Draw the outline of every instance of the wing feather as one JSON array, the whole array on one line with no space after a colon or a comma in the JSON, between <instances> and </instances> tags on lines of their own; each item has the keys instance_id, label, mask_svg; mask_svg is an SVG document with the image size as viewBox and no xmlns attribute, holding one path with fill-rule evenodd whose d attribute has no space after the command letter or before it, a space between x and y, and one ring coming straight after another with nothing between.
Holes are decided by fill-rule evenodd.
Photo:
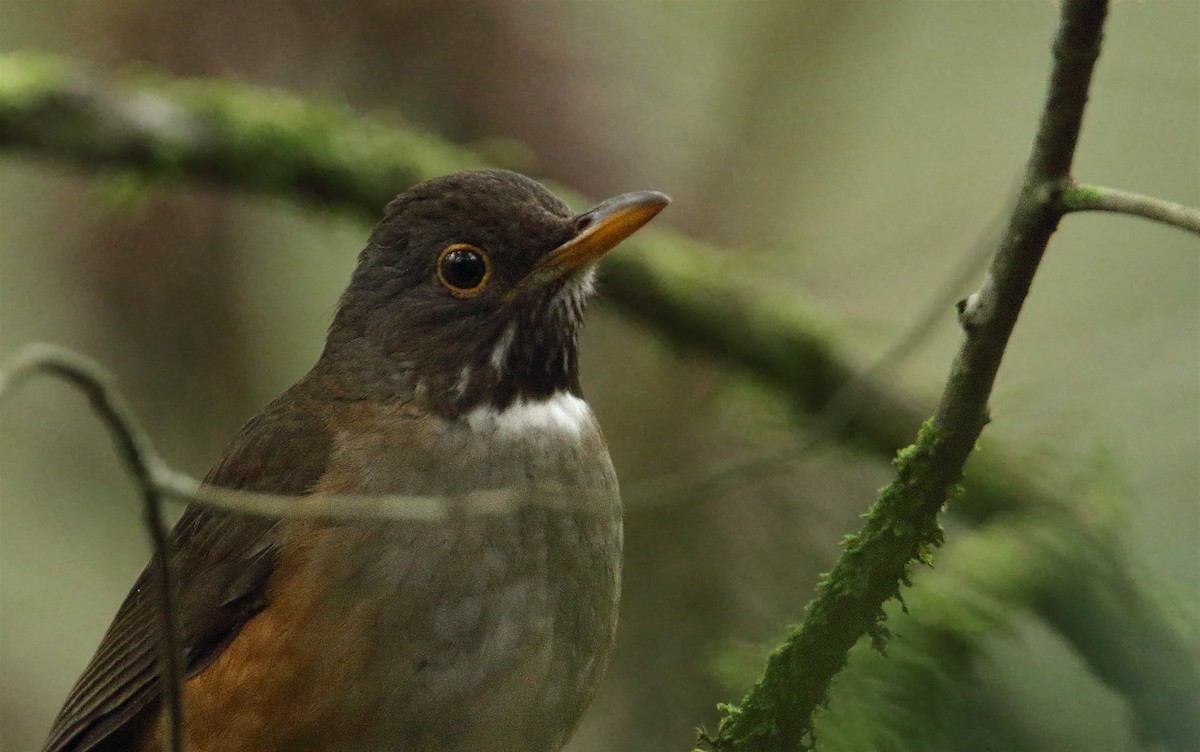
<instances>
[{"instance_id":1,"label":"wing feather","mask_svg":"<svg viewBox=\"0 0 1200 752\"><path fill-rule=\"evenodd\" d=\"M274 564L278 521L241 515L190 505L174 527L171 536L178 577L181 641L189 677L206 667L266 603L267 586ZM118 749L127 744L130 730L149 710L157 708L160 691L158 664L158 631L152 574L147 566L134 585L53 725L43 752L85 752ZM307 494L325 471L333 442L320 403L305 396L302 382L245 425L227 451L206 477L205 483L231 488L286 494Z\"/></svg>"}]
</instances>

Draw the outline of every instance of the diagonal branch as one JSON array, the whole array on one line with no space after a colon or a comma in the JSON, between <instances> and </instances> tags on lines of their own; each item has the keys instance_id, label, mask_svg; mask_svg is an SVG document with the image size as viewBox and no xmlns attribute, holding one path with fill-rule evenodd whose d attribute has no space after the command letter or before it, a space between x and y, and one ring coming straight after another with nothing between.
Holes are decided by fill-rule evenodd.
<instances>
[{"instance_id":1,"label":"diagonal branch","mask_svg":"<svg viewBox=\"0 0 1200 752\"><path fill-rule=\"evenodd\" d=\"M987 402L1006 346L1044 250L1062 215L1057 200L1068 178L1107 9L1106 0L1069 0L1063 7L1046 102L1018 200L981 289L960 305L960 320L966 333L934 417L921 429L916 442L897 456L895 480L883 491L860 532L845 539L845 551L833 570L823 577L804 621L770 657L764 674L739 707L728 706L715 736L705 740L716 750L796 750L809 746L815 715L854 644L866 634L881 648L887 639L883 607L907 583L913 562L929 563L932 549L943 541L937 513L956 492L966 461L987 421Z\"/></svg>"}]
</instances>

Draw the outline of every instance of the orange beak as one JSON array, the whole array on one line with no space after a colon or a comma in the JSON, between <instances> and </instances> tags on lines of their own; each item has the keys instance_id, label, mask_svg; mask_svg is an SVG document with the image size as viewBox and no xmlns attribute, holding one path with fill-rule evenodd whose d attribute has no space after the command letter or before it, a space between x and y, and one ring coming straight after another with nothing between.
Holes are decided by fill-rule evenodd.
<instances>
[{"instance_id":1,"label":"orange beak","mask_svg":"<svg viewBox=\"0 0 1200 752\"><path fill-rule=\"evenodd\" d=\"M671 199L662 193L651 191L624 194L610 199L579 216L577 222L578 234L544 257L535 267L534 274L539 276L546 271L550 271L556 276L579 269L599 260L622 241L647 223L670 203Z\"/></svg>"}]
</instances>

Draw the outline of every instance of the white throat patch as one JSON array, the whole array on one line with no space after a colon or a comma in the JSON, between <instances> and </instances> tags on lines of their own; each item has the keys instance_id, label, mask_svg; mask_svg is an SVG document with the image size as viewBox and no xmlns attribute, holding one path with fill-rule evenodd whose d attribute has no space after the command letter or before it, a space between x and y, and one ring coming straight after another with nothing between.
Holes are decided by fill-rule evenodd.
<instances>
[{"instance_id":1,"label":"white throat patch","mask_svg":"<svg viewBox=\"0 0 1200 752\"><path fill-rule=\"evenodd\" d=\"M478 407L465 415L472 430L481 431L492 430L499 436L518 438L552 435L560 435L578 439L591 419L591 411L586 402L580 398L567 392L558 392L544 400L532 401L521 398L499 411L490 406Z\"/></svg>"}]
</instances>

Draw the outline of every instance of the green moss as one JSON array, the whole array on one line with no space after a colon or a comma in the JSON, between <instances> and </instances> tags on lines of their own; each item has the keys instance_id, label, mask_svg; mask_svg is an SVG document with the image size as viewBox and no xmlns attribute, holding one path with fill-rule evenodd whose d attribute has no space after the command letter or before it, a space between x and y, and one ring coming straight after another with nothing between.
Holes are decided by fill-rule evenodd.
<instances>
[{"instance_id":1,"label":"green moss","mask_svg":"<svg viewBox=\"0 0 1200 752\"><path fill-rule=\"evenodd\" d=\"M1066 212L1076 211L1091 205L1100 197L1101 193L1096 187L1073 185L1065 187L1060 193L1058 199L1062 210Z\"/></svg>"},{"instance_id":2,"label":"green moss","mask_svg":"<svg viewBox=\"0 0 1200 752\"><path fill-rule=\"evenodd\" d=\"M25 111L58 89L66 77L69 69L65 62L58 58L38 53L22 52L0 56L0 113Z\"/></svg>"},{"instance_id":3,"label":"green moss","mask_svg":"<svg viewBox=\"0 0 1200 752\"><path fill-rule=\"evenodd\" d=\"M724 716L712 744L719 750L791 750L808 746L815 713L825 704L827 690L835 675L844 667L851 648L865 635L876 652L885 652L891 633L885 622L884 603L899 596L900 587L909 584L912 563L932 564L932 550L942 543L942 531L936 516L959 481L957 475L948 478L941 455L943 436L930 421L921 428L916 442L898 453L894 461L896 476L865 515L862 530L843 539L844 553L832 571L820 578L817 596L808 606L804 623L791 629L785 642L771 654L762 677L740 705Z\"/></svg>"}]
</instances>

